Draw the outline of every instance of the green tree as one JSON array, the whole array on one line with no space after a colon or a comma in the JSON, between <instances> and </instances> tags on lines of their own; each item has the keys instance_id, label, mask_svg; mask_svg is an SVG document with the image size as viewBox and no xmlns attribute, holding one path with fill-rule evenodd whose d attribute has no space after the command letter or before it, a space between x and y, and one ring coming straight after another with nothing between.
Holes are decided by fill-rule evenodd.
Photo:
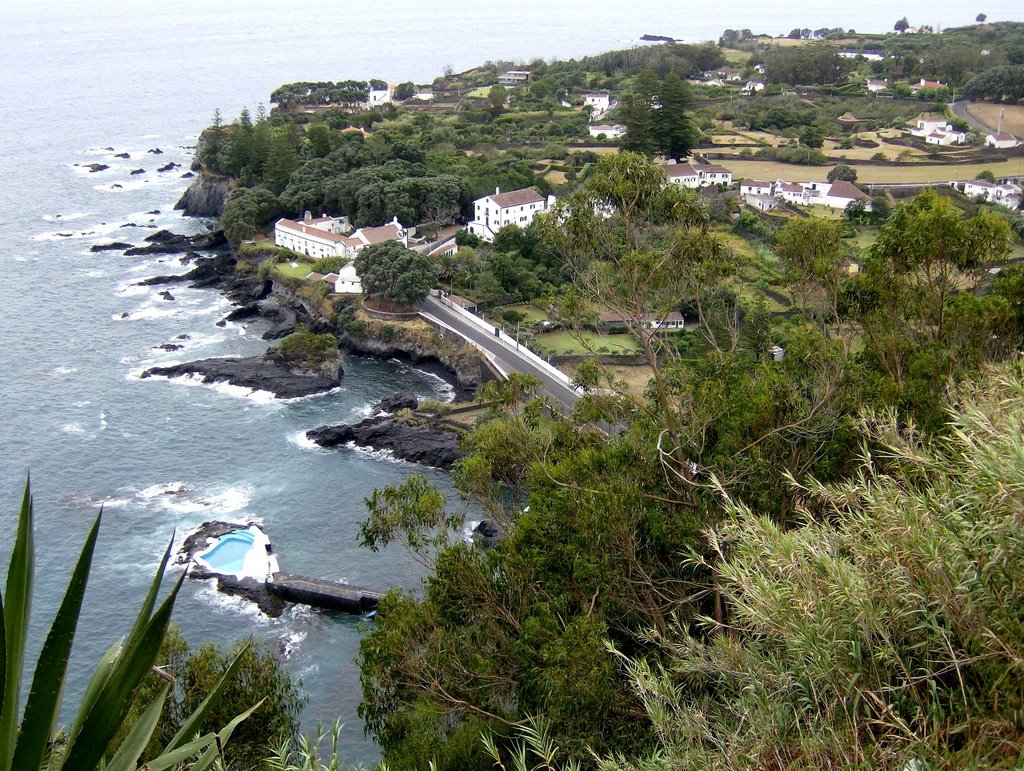
<instances>
[{"instance_id":1,"label":"green tree","mask_svg":"<svg viewBox=\"0 0 1024 771\"><path fill-rule=\"evenodd\" d=\"M830 182L841 181L856 182L857 178L857 173L856 169L846 164L840 163L830 169L827 175L827 180Z\"/></svg>"},{"instance_id":2,"label":"green tree","mask_svg":"<svg viewBox=\"0 0 1024 771\"><path fill-rule=\"evenodd\" d=\"M411 82L404 82L397 85L393 93L393 98L398 101L404 101L413 97L416 91L415 85Z\"/></svg>"},{"instance_id":3,"label":"green tree","mask_svg":"<svg viewBox=\"0 0 1024 771\"><path fill-rule=\"evenodd\" d=\"M506 88L500 84L495 84L489 89L487 99L490 106L491 114L496 116L501 114L504 111L508 96Z\"/></svg>"},{"instance_id":4,"label":"green tree","mask_svg":"<svg viewBox=\"0 0 1024 771\"><path fill-rule=\"evenodd\" d=\"M306 130L306 137L309 143L310 149L310 156L313 158L323 158L330 154L333 148L333 133L329 126L323 123L315 123L308 126Z\"/></svg>"},{"instance_id":5,"label":"green tree","mask_svg":"<svg viewBox=\"0 0 1024 771\"><path fill-rule=\"evenodd\" d=\"M901 33L908 29L910 26L909 22L906 16L904 16L895 23L893 28L895 32Z\"/></svg>"},{"instance_id":6,"label":"green tree","mask_svg":"<svg viewBox=\"0 0 1024 771\"><path fill-rule=\"evenodd\" d=\"M653 128L658 150L667 157L679 159L687 157L698 139L698 132L687 112L693 101L687 84L674 72L670 72L662 82L658 91L658 102L661 108L653 112Z\"/></svg>"},{"instance_id":7,"label":"green tree","mask_svg":"<svg viewBox=\"0 0 1024 771\"><path fill-rule=\"evenodd\" d=\"M402 307L411 306L425 298L436 280L436 273L434 267L426 256L408 249L398 242L391 241L363 248L357 255L354 263L365 293L376 300Z\"/></svg>"},{"instance_id":8,"label":"green tree","mask_svg":"<svg viewBox=\"0 0 1024 771\"><path fill-rule=\"evenodd\" d=\"M776 236L775 250L784 261L785 277L792 295L804 317L815 321L824 328L828 322L839 325L838 307L841 267L847 251L842 240L842 226L839 222L812 217L806 219L790 218Z\"/></svg>"},{"instance_id":9,"label":"green tree","mask_svg":"<svg viewBox=\"0 0 1024 771\"><path fill-rule=\"evenodd\" d=\"M234 245L251 238L280 213L279 203L273 193L263 187L253 188L236 187L227 198L220 222L226 236Z\"/></svg>"},{"instance_id":10,"label":"green tree","mask_svg":"<svg viewBox=\"0 0 1024 771\"><path fill-rule=\"evenodd\" d=\"M252 171L252 148L254 136L254 130L250 114L247 108L243 108L238 119L232 124L230 139L225 166L227 171L235 176L241 176L245 170Z\"/></svg>"},{"instance_id":11,"label":"green tree","mask_svg":"<svg viewBox=\"0 0 1024 771\"><path fill-rule=\"evenodd\" d=\"M621 142L622 149L650 156L658 151L658 139L656 131L654 115L654 102L658 86L657 78L652 70L646 69L637 74L631 89L623 94L619 110L621 118L627 130Z\"/></svg>"},{"instance_id":12,"label":"green tree","mask_svg":"<svg viewBox=\"0 0 1024 771\"><path fill-rule=\"evenodd\" d=\"M203 133L201 137L199 156L201 161L207 168L216 173L222 173L227 149L228 139L219 108L214 112L210 126Z\"/></svg>"},{"instance_id":13,"label":"green tree","mask_svg":"<svg viewBox=\"0 0 1024 771\"><path fill-rule=\"evenodd\" d=\"M284 190L292 173L300 166L297 154L298 146L292 129L287 126L282 126L271 131L270 145L265 168L264 181L266 186L273 194L278 195Z\"/></svg>"}]
</instances>

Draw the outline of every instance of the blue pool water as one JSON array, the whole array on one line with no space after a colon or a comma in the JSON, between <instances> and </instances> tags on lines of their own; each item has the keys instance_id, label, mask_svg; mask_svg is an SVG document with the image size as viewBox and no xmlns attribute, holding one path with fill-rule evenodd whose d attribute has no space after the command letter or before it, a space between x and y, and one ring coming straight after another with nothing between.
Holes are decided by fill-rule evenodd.
<instances>
[{"instance_id":1,"label":"blue pool water","mask_svg":"<svg viewBox=\"0 0 1024 771\"><path fill-rule=\"evenodd\" d=\"M254 541L253 533L246 531L233 531L220 537L216 546L201 558L213 569L227 573L238 573L242 571L246 553L250 550Z\"/></svg>"}]
</instances>

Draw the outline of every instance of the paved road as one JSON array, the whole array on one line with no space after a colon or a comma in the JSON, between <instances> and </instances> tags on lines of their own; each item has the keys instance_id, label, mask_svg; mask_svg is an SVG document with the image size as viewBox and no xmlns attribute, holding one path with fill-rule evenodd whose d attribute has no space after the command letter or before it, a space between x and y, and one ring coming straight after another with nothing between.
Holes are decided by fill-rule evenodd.
<instances>
[{"instance_id":1,"label":"paved road","mask_svg":"<svg viewBox=\"0 0 1024 771\"><path fill-rule=\"evenodd\" d=\"M479 327L451 310L433 297L428 297L419 306L420 313L427 318L441 323L484 350L488 358L497 370L506 376L512 371L533 375L541 381L543 395L548 397L553 403L562 405L568 411L579 398L578 394L552 376L537 364L517 353L514 347L502 341L493 334L488 334Z\"/></svg>"},{"instance_id":2,"label":"paved road","mask_svg":"<svg viewBox=\"0 0 1024 771\"><path fill-rule=\"evenodd\" d=\"M969 100L961 100L950 105L951 111L957 116L965 119L972 128L979 130L987 134L995 131L980 121L972 116L966 109L970 102Z\"/></svg>"}]
</instances>

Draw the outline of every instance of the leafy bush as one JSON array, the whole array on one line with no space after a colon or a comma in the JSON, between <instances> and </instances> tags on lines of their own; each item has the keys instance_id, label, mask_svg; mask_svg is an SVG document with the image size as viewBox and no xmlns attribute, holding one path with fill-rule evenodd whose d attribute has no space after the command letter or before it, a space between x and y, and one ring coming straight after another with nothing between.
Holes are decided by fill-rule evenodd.
<instances>
[{"instance_id":1,"label":"leafy bush","mask_svg":"<svg viewBox=\"0 0 1024 771\"><path fill-rule=\"evenodd\" d=\"M803 165L822 165L827 164L828 160L824 153L817 149L801 145L794 147L780 147L775 150L775 159L781 162Z\"/></svg>"},{"instance_id":2,"label":"leafy bush","mask_svg":"<svg viewBox=\"0 0 1024 771\"><path fill-rule=\"evenodd\" d=\"M338 351L335 339L330 333L315 334L307 327L299 325L294 333L286 337L275 347L269 350L267 354L284 364L303 367L312 369L337 360L338 356Z\"/></svg>"},{"instance_id":3,"label":"leafy bush","mask_svg":"<svg viewBox=\"0 0 1024 771\"><path fill-rule=\"evenodd\" d=\"M322 274L335 273L348 263L347 257L337 256L329 256L317 259L313 265L313 270Z\"/></svg>"},{"instance_id":4,"label":"leafy bush","mask_svg":"<svg viewBox=\"0 0 1024 771\"><path fill-rule=\"evenodd\" d=\"M451 404L439 400L427 398L420 401L419 406L421 410L433 413L435 416L440 417L446 416L451 409Z\"/></svg>"}]
</instances>

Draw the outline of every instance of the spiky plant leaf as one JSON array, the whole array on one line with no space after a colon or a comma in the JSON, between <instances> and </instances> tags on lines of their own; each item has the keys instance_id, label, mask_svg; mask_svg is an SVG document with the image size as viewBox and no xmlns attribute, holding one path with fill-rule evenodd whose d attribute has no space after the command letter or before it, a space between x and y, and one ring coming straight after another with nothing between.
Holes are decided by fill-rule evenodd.
<instances>
[{"instance_id":1,"label":"spiky plant leaf","mask_svg":"<svg viewBox=\"0 0 1024 771\"><path fill-rule=\"evenodd\" d=\"M0 771L10 770L14 753L18 727L19 701L26 640L29 623L33 574L32 500L29 481L26 481L15 543L9 566L5 593L6 603L3 616L5 641L4 646L5 661L3 690L0 703Z\"/></svg>"},{"instance_id":2,"label":"spiky plant leaf","mask_svg":"<svg viewBox=\"0 0 1024 771\"><path fill-rule=\"evenodd\" d=\"M137 761L150 741L158 723L170 685L166 684L161 690L157 698L153 700L140 717L106 767L106 771L135 771Z\"/></svg>"},{"instance_id":3,"label":"spiky plant leaf","mask_svg":"<svg viewBox=\"0 0 1024 771\"><path fill-rule=\"evenodd\" d=\"M12 764L13 769L26 769L37 768L44 758L52 737L52 732L59 710L64 680L88 578L102 515L102 509L91 529L39 657L21 725Z\"/></svg>"}]
</instances>

